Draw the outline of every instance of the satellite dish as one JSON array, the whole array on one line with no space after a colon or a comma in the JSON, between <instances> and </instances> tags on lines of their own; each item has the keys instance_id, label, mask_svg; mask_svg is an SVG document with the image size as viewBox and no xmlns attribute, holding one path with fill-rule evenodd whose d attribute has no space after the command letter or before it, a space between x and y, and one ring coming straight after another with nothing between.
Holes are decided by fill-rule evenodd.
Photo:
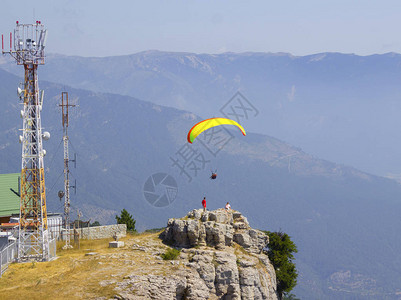
<instances>
[{"instance_id":1,"label":"satellite dish","mask_svg":"<svg viewBox=\"0 0 401 300\"><path fill-rule=\"evenodd\" d=\"M22 143L23 138L20 134L19 137L19 143Z\"/></svg>"},{"instance_id":2,"label":"satellite dish","mask_svg":"<svg viewBox=\"0 0 401 300\"><path fill-rule=\"evenodd\" d=\"M24 116L24 111L22 109L20 112L20 117L23 118Z\"/></svg>"},{"instance_id":3,"label":"satellite dish","mask_svg":"<svg viewBox=\"0 0 401 300\"><path fill-rule=\"evenodd\" d=\"M59 196L61 202L61 198L65 197L64 196L64 191L60 190L58 193L58 198Z\"/></svg>"},{"instance_id":4,"label":"satellite dish","mask_svg":"<svg viewBox=\"0 0 401 300\"><path fill-rule=\"evenodd\" d=\"M43 157L46 156L46 152L47 153L45 149L42 150L42 155Z\"/></svg>"},{"instance_id":5,"label":"satellite dish","mask_svg":"<svg viewBox=\"0 0 401 300\"><path fill-rule=\"evenodd\" d=\"M50 138L50 133L46 131L46 133L45 131L42 135L42 138L45 140L49 140Z\"/></svg>"}]
</instances>

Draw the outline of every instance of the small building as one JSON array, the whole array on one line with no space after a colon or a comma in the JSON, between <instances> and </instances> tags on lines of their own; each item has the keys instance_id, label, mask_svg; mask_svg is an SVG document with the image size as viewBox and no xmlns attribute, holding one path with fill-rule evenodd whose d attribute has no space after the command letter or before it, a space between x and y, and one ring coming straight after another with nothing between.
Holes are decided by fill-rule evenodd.
<instances>
[{"instance_id":1,"label":"small building","mask_svg":"<svg viewBox=\"0 0 401 300\"><path fill-rule=\"evenodd\" d=\"M19 214L20 208L19 185L20 187L20 173L13 173L9 174L0 174L0 249L4 248L14 238L12 234L16 230L16 226L10 223L10 219L12 215Z\"/></svg>"},{"instance_id":2,"label":"small building","mask_svg":"<svg viewBox=\"0 0 401 300\"><path fill-rule=\"evenodd\" d=\"M20 183L20 173L13 173L9 174L0 174L0 223L10 223L10 218L14 213L19 215L20 207L20 198L19 193L20 187L19 189Z\"/></svg>"},{"instance_id":3,"label":"small building","mask_svg":"<svg viewBox=\"0 0 401 300\"><path fill-rule=\"evenodd\" d=\"M47 215L49 234L50 238L56 238L57 240L61 238L61 235L63 230L62 225L63 227L63 216L59 213L48 213Z\"/></svg>"},{"instance_id":4,"label":"small building","mask_svg":"<svg viewBox=\"0 0 401 300\"><path fill-rule=\"evenodd\" d=\"M47 218L49 237L51 239L55 238L60 240L63 229L63 219L61 214L59 213L49 213L51 212L47 213ZM1 228L7 229L6 226L9 226L7 227L13 229L16 228L12 225L16 223L18 228L19 220L19 215L15 214L10 219L10 223L4 224L2 224Z\"/></svg>"}]
</instances>

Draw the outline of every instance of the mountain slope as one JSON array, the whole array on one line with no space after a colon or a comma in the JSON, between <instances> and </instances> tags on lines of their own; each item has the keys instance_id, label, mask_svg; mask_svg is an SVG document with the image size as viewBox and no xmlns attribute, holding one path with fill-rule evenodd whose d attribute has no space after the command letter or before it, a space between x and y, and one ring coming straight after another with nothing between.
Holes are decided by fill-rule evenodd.
<instances>
[{"instance_id":1,"label":"mountain slope","mask_svg":"<svg viewBox=\"0 0 401 300\"><path fill-rule=\"evenodd\" d=\"M124 208L133 213L138 229L165 226L168 217L179 217L199 204L205 195L210 209L222 208L227 201L250 218L252 227L274 231L282 229L292 237L300 251L296 258L300 273L299 285L295 291L298 296L309 299L336 299L341 298L362 299L393 298L401 283L401 263L399 251L401 244L397 230L401 224L397 213L401 208L401 188L396 182L361 172L355 169L318 159L272 137L249 133L245 138L236 131L225 131L223 137L234 137L214 157L198 140L191 149L204 156L204 162L198 157L199 169L186 169L192 177L192 182L172 161L188 154L186 132L199 118L194 114L115 94L104 94L68 88L71 102L80 105L71 111L69 133L71 145L70 155L77 151L77 169L71 169L72 177L77 179L77 194L72 197L73 212L77 207L83 211L85 219L98 220L102 223L114 221L114 215ZM57 191L62 188L62 171L61 118L58 106L62 87L56 84L40 82L40 87L45 89L45 103L41 124L52 133L52 139L44 144L48 154L45 160L48 205L52 211L61 211L62 205L57 198ZM0 172L18 172L20 165L20 147L18 143L19 109L14 91L19 79L0 70L1 105L7 109L0 111ZM157 207L146 200L143 192L148 177L159 172L170 174L177 181L178 195L170 205ZM218 169L218 178L212 182L209 178L211 169ZM209 150L217 150L213 145Z\"/></svg>"},{"instance_id":2,"label":"mountain slope","mask_svg":"<svg viewBox=\"0 0 401 300\"><path fill-rule=\"evenodd\" d=\"M217 55L147 51L131 55L99 58L90 58L56 55L48 55L47 64L40 70L42 79L100 92L107 92L137 97L154 103L191 111L204 117L223 114L220 110L236 91L240 90L259 111L258 117L248 119L247 129L259 133L272 135L302 148L307 152L329 160L344 163L375 174L397 177L400 171L401 160L397 152L401 145L400 120L398 113L401 109L401 55L392 53L379 55L359 56L351 54L325 53L303 56L294 56L283 53L225 53ZM18 74L22 71L4 57L0 61L0 67Z\"/></svg>"}]
</instances>

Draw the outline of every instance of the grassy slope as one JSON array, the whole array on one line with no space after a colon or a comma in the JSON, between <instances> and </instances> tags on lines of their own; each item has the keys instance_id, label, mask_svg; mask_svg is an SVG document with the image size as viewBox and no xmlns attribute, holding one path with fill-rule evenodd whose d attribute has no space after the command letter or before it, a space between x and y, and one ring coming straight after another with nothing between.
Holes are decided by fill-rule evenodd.
<instances>
[{"instance_id":1,"label":"grassy slope","mask_svg":"<svg viewBox=\"0 0 401 300\"><path fill-rule=\"evenodd\" d=\"M81 240L80 249L62 250L63 243L58 243L58 259L50 262L16 264L12 264L0 280L0 299L92 299L98 297L111 297L115 295L114 284L107 284L103 286L99 283L104 280L122 281L124 277L133 273L138 275L147 273L158 274L165 274L171 266L165 263L154 266L147 263L148 259L143 251L133 251L130 246L134 243L140 244L150 240L157 240L158 234L143 234L134 236L128 236L122 239L125 243L125 247L117 249L108 248L108 244L111 239L93 240ZM87 252L96 252L98 255L84 256ZM166 247L159 242L161 249Z\"/></svg>"}]
</instances>

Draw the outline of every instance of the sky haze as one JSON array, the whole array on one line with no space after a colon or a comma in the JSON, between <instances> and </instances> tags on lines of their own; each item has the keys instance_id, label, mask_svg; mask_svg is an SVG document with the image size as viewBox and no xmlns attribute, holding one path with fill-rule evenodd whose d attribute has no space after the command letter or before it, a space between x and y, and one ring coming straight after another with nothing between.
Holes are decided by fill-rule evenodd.
<instances>
[{"instance_id":1,"label":"sky haze","mask_svg":"<svg viewBox=\"0 0 401 300\"><path fill-rule=\"evenodd\" d=\"M25 0L19 1L3 0L1 4L0 21L1 33L6 34L13 30L17 20L23 23L33 23L40 19L49 32L47 53L56 53L83 56L110 56L130 54L152 49L168 51L205 53L240 52L288 52L295 55L304 55L322 52L333 52L354 53L362 55L391 52L401 52L401 35L397 32L401 25L401 1L287 1L246 1L230 0L214 1L210 0L200 1L140 1L68 0L54 1L46 0L33 2Z\"/></svg>"}]
</instances>

